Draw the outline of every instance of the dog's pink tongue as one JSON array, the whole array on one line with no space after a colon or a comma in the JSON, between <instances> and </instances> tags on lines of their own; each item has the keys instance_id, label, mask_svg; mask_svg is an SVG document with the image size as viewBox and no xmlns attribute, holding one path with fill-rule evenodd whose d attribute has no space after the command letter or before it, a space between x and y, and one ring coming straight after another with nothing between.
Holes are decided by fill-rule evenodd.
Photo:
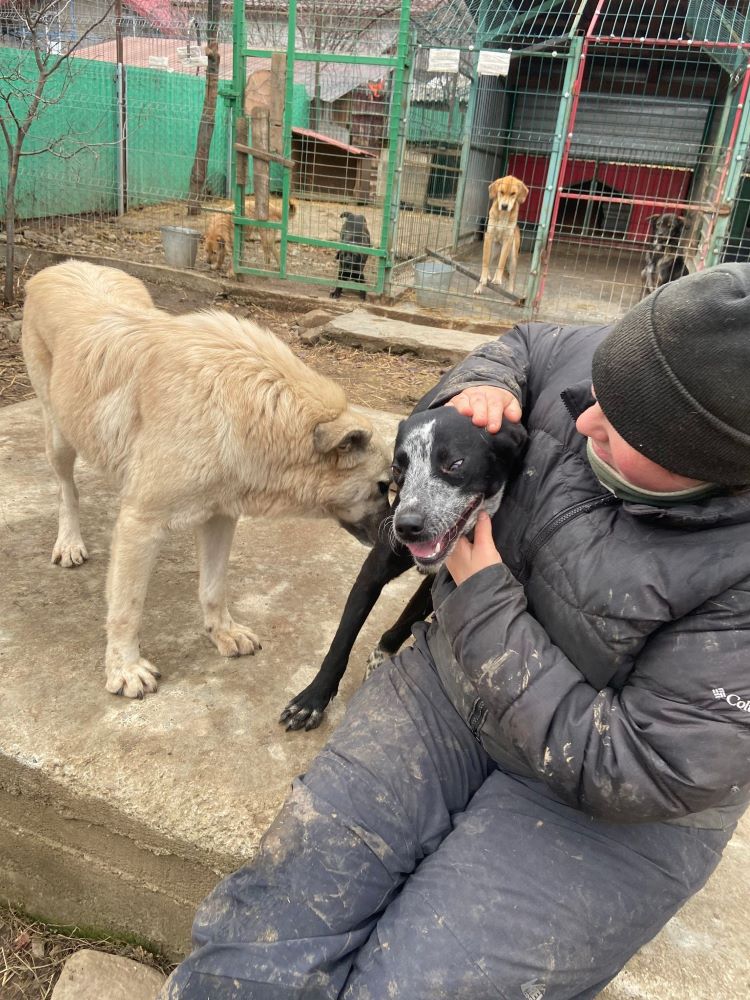
<instances>
[{"instance_id":1,"label":"dog's pink tongue","mask_svg":"<svg viewBox=\"0 0 750 1000\"><path fill-rule=\"evenodd\" d=\"M432 542L422 543L412 543L408 544L408 549L414 557L421 558L426 558L434 556L439 546L433 540Z\"/></svg>"}]
</instances>

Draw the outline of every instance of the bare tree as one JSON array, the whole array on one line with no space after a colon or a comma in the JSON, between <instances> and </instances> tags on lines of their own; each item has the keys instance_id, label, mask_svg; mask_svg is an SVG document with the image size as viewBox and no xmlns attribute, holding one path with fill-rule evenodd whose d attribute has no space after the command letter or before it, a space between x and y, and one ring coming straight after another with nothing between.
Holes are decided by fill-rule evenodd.
<instances>
[{"instance_id":1,"label":"bare tree","mask_svg":"<svg viewBox=\"0 0 750 1000\"><path fill-rule=\"evenodd\" d=\"M65 5L58 0L12 0L2 8L5 16L12 12L15 23L22 28L26 41L26 47L18 50L17 61L8 63L0 87L0 129L7 148L7 174L5 184L5 210L4 215L6 242L3 300L7 305L14 301L16 186L23 159L33 155L48 154L68 158L91 146L84 137L68 134L34 143L33 148L24 148L31 127L49 107L62 103L76 71L70 58L89 36L110 15L112 4L108 5L98 18L72 37L65 38L51 30ZM53 75L61 83L51 98L44 92ZM6 60L12 50L5 49ZM30 51L34 59L27 59Z\"/></svg>"},{"instance_id":2,"label":"bare tree","mask_svg":"<svg viewBox=\"0 0 750 1000\"><path fill-rule=\"evenodd\" d=\"M218 39L221 0L207 0L207 17L206 32L207 36L206 53L207 58L205 91L203 107L197 136L196 151L190 177L189 195L192 201L188 208L189 214L197 214L199 210L197 200L203 192L205 186L211 144L214 132L218 89L220 57Z\"/></svg>"}]
</instances>

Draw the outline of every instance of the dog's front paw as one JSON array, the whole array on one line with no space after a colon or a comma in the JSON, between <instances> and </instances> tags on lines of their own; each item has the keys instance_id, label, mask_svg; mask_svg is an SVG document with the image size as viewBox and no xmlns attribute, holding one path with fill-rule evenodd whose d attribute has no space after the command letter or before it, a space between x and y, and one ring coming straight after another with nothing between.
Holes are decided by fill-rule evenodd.
<instances>
[{"instance_id":1,"label":"dog's front paw","mask_svg":"<svg viewBox=\"0 0 750 1000\"><path fill-rule=\"evenodd\" d=\"M155 693L158 686L157 682L161 675L157 669L147 660L141 657L136 662L107 667L106 689L112 694L141 699L148 693Z\"/></svg>"},{"instance_id":2,"label":"dog's front paw","mask_svg":"<svg viewBox=\"0 0 750 1000\"><path fill-rule=\"evenodd\" d=\"M251 630L243 625L233 622L227 628L208 628L207 633L221 655L227 657L235 657L247 655L252 655L262 647L259 637Z\"/></svg>"},{"instance_id":3,"label":"dog's front paw","mask_svg":"<svg viewBox=\"0 0 750 1000\"><path fill-rule=\"evenodd\" d=\"M325 709L336 693L336 689L332 692L314 681L288 703L280 715L279 722L284 725L287 731L299 730L303 728L307 731L317 728L323 719Z\"/></svg>"},{"instance_id":4,"label":"dog's front paw","mask_svg":"<svg viewBox=\"0 0 750 1000\"><path fill-rule=\"evenodd\" d=\"M379 645L372 650L367 659L363 682L367 680L374 671L386 660L389 654Z\"/></svg>"},{"instance_id":5,"label":"dog's front paw","mask_svg":"<svg viewBox=\"0 0 750 1000\"><path fill-rule=\"evenodd\" d=\"M58 564L62 567L69 568L80 565L88 559L88 554L85 546L80 536L73 537L67 536L59 536L54 546L51 561L54 564Z\"/></svg>"},{"instance_id":6,"label":"dog's front paw","mask_svg":"<svg viewBox=\"0 0 750 1000\"><path fill-rule=\"evenodd\" d=\"M482 292L487 282L480 282L474 290L473 295L480 295Z\"/></svg>"}]
</instances>

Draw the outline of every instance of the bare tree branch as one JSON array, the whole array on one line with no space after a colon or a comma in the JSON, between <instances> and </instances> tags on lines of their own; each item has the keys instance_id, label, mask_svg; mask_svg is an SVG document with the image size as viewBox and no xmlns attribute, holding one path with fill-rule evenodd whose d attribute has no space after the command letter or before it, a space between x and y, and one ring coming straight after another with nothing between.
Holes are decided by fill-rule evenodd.
<instances>
[{"instance_id":1,"label":"bare tree branch","mask_svg":"<svg viewBox=\"0 0 750 1000\"><path fill-rule=\"evenodd\" d=\"M5 190L5 224L6 236L4 302L11 303L14 297L15 216L15 194L20 165L26 157L47 153L62 159L71 159L85 150L115 143L83 142L81 136L86 133L70 134L38 143L32 149L24 148L31 126L47 109L63 102L75 74L69 59L109 16L114 5L111 1L99 16L65 45L61 51L55 51L49 37L49 24L52 13L57 19L68 3L58 0L39 0L32 6L31 0L14 0L5 6L10 8L24 25L29 37L37 72L35 80L24 68L25 54L20 50L18 64L6 74L0 105L0 128L8 151ZM63 67L65 72L60 89L53 98L45 98L44 91L49 81ZM90 129L93 135L101 121Z\"/></svg>"}]
</instances>

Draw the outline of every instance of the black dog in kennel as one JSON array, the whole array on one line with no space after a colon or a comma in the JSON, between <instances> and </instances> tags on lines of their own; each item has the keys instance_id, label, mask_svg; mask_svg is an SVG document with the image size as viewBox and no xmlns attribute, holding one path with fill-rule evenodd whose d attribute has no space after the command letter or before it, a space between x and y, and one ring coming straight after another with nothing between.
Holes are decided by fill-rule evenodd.
<instances>
[{"instance_id":1,"label":"black dog in kennel","mask_svg":"<svg viewBox=\"0 0 750 1000\"><path fill-rule=\"evenodd\" d=\"M368 255L347 249L337 251L336 258L338 265L338 281L351 281L365 283L364 273ZM344 220L340 235L340 241L346 243L369 247L372 245L365 215L352 213L347 211L342 213L340 217ZM342 288L338 285L330 292L330 297L338 299L342 293ZM366 291L362 290L359 294L361 299L366 299Z\"/></svg>"}]
</instances>

